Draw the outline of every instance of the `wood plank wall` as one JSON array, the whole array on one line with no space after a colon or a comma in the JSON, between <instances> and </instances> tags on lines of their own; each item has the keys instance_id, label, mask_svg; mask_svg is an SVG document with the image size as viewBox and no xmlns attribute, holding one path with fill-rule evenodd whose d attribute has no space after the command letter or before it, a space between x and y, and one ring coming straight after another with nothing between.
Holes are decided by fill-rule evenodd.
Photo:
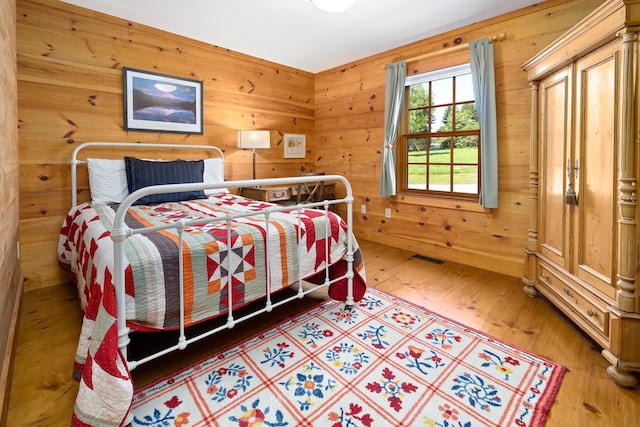
<instances>
[{"instance_id":1,"label":"wood plank wall","mask_svg":"<svg viewBox=\"0 0 640 427\"><path fill-rule=\"evenodd\" d=\"M236 150L236 129L272 129L272 149L259 151L258 173L260 177L286 176L312 170L343 174L353 183L357 213L361 204L367 205L367 215L356 215L357 236L429 256L456 261L520 277L527 237L530 98L526 77L519 66L597 6L601 0L549 0L538 5L367 58L315 75L199 42L53 0L17 0L17 25L21 267L27 289L58 284L66 279L57 266L56 254L57 232L70 203L67 160L76 144L92 140L117 141L183 142L221 145L227 155L227 180L250 177L250 153ZM458 203L433 203L416 198L382 198L378 195L384 108L384 64L439 49L459 38L464 42L506 31L507 39L496 44L496 66L498 93L500 207L490 213ZM121 70L124 66L203 80L205 133L199 136L123 131ZM307 134L307 156L303 161L283 158L281 143L284 132ZM448 61L464 62L461 56L409 62L412 73L445 66ZM383 218L384 208L392 209L392 219Z\"/></svg>"},{"instance_id":2,"label":"wood plank wall","mask_svg":"<svg viewBox=\"0 0 640 427\"><path fill-rule=\"evenodd\" d=\"M0 364L0 425L4 425L8 400L8 387L11 368L13 344L18 312L20 285L20 275L17 246L19 225L18 160L17 104L16 61L16 27L15 23L16 9L14 0L0 0L0 174L0 240L0 356L3 360Z\"/></svg>"},{"instance_id":3,"label":"wood plank wall","mask_svg":"<svg viewBox=\"0 0 640 427\"><path fill-rule=\"evenodd\" d=\"M313 156L317 167L331 173L346 174L354 187L355 212L360 212L360 205L366 205L366 215L357 215L355 226L358 237L406 249L435 258L455 261L515 276L521 276L527 239L529 206L528 184L529 178L530 92L525 73L519 68L523 63L602 3L598 0L557 1L551 0L508 14L357 61L316 75L316 129ZM379 197L379 186L384 128L384 65L402 59L408 60L408 73L413 74L468 62L468 51L446 54L447 47L495 35L506 32L506 40L494 43L497 95L499 178L499 208L488 212L478 209L477 203L448 203L416 197ZM433 51L442 51L446 53L423 61L410 59ZM386 207L391 209L391 218L387 219L384 214Z\"/></svg>"},{"instance_id":4,"label":"wood plank wall","mask_svg":"<svg viewBox=\"0 0 640 427\"><path fill-rule=\"evenodd\" d=\"M68 159L74 147L85 141L138 141L167 143L214 144L223 148L227 162L226 179L251 179L251 152L236 149L237 129L271 129L271 150L258 150L257 176L263 178L295 175L310 168L299 159L283 159L282 133L306 134L312 143L314 124L314 78L312 74L231 51L53 0L17 0L18 95L20 182L20 238L22 250L21 268L26 278L25 288L30 289L57 284L66 280L57 264L56 251L58 230L70 205ZM128 132L123 130L122 67L128 67L204 81L204 134L192 136L166 133ZM86 200L86 189L78 200Z\"/></svg>"}]
</instances>

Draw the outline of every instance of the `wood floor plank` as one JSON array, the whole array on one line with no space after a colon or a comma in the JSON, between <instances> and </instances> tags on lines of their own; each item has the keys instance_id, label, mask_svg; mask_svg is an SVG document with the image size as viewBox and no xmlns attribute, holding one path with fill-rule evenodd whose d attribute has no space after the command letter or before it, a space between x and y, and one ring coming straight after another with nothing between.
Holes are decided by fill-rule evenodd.
<instances>
[{"instance_id":1,"label":"wood floor plank","mask_svg":"<svg viewBox=\"0 0 640 427\"><path fill-rule=\"evenodd\" d=\"M568 370L547 420L547 427L581 427L586 426L635 427L640 425L640 390L620 389L607 378L605 370L608 365L597 346L544 298L530 298L525 295L519 279L449 262L439 264L413 257L413 253L366 241L359 241L364 257L368 284L527 350L566 366ZM37 426L68 426L78 385L70 378L76 343L81 324L81 314L73 285L36 289L25 294L9 404L8 427ZM273 311L172 355L134 370L134 378L137 388L236 342L313 305L318 301L304 300Z\"/></svg>"}]
</instances>

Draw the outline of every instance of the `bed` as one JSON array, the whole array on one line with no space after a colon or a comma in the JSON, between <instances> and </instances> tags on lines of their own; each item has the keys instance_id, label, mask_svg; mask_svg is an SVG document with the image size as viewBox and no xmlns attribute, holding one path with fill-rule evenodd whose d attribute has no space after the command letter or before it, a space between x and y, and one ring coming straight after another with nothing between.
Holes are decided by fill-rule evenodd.
<instances>
[{"instance_id":1,"label":"bed","mask_svg":"<svg viewBox=\"0 0 640 427\"><path fill-rule=\"evenodd\" d=\"M224 155L216 146L89 142L75 147L71 159L71 208L60 230L57 260L75 281L84 317L74 364L74 377L81 381L72 421L73 425L126 425L133 391L130 371L138 366L174 351L187 349L187 345L326 287L331 297L353 306L365 293L364 265L352 228L352 194L349 182L340 175L304 176L263 180L224 181ZM243 187L274 185L295 188L321 179L343 186L344 197L285 206L253 200L237 195L235 190ZM168 329L179 331L177 340L137 360L129 360L130 331L155 331ZM86 166L92 200L78 204L78 166ZM187 327L226 316L226 322L194 335L186 334ZM147 158L152 154L168 150L175 159ZM203 154L198 160L182 160L180 153L192 156L194 152ZM285 289L295 290L285 298L273 298ZM92 150L104 157L91 157ZM344 221L334 210L344 213ZM242 311L251 304L256 309ZM121 157L113 153L128 153Z\"/></svg>"}]
</instances>

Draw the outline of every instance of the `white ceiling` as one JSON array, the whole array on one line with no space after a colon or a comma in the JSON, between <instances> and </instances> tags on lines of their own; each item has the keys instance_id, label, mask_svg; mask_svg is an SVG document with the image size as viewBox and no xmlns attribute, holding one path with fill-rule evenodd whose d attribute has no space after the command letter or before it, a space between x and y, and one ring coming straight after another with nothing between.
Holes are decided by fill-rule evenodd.
<instances>
[{"instance_id":1,"label":"white ceiling","mask_svg":"<svg viewBox=\"0 0 640 427\"><path fill-rule=\"evenodd\" d=\"M536 0L358 0L353 7L339 14L326 13L316 8L310 0L63 0L66 2L225 48L299 69L315 73L345 64L362 58L540 2Z\"/></svg>"}]
</instances>

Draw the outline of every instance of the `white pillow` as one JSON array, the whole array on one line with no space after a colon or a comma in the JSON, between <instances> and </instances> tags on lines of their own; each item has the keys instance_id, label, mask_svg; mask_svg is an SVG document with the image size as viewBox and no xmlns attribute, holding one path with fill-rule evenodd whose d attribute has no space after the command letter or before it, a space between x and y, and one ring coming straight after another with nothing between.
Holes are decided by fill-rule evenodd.
<instances>
[{"instance_id":1,"label":"white pillow","mask_svg":"<svg viewBox=\"0 0 640 427\"><path fill-rule=\"evenodd\" d=\"M204 160L204 168L203 181L208 184L215 183L219 183L224 182L224 171L223 162L221 158L208 158ZM210 195L222 193L227 193L230 191L226 188L218 188L214 189L204 189L205 195Z\"/></svg>"},{"instance_id":2,"label":"white pillow","mask_svg":"<svg viewBox=\"0 0 640 427\"><path fill-rule=\"evenodd\" d=\"M129 195L128 190L124 160L101 159L87 158L87 163L91 196L93 203L101 204L120 203Z\"/></svg>"}]
</instances>

